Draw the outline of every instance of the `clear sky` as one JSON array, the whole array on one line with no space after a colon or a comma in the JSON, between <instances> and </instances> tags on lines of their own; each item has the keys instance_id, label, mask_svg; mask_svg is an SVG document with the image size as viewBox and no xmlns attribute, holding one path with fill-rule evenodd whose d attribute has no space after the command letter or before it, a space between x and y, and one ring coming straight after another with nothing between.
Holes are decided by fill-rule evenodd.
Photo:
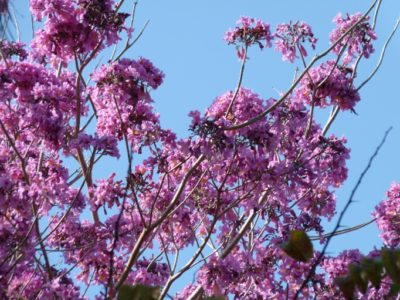
<instances>
[{"instance_id":1,"label":"clear sky","mask_svg":"<svg viewBox=\"0 0 400 300\"><path fill-rule=\"evenodd\" d=\"M315 53L308 48L307 62L316 54L323 52L329 45L328 35L334 27L332 20L338 12L351 14L367 11L373 0L338 0L334 1L320 0L283 0L279 1L263 0L205 0L201 1L187 0L142 0L137 3L134 25L134 37L139 33L146 20L150 21L141 38L124 56L135 59L140 55L149 59L166 74L164 84L152 94L156 109L160 114L163 127L170 128L181 137L187 137L190 121L187 115L192 110L204 111L218 95L236 88L240 66L233 47L222 40L225 31L234 27L240 15L250 16L270 23L272 31L278 23L301 20L312 26L315 37L319 39ZM348 140L347 146L351 148L351 158L348 162L349 178L343 187L337 191L338 198L337 211L341 211L362 171L388 128L394 126L386 142L362 183L355 197L356 203L351 204L342 224L350 227L371 220L371 211L383 198L391 183L400 181L400 56L400 30L389 44L382 66L374 78L360 90L361 100L355 108L358 115L342 111L328 133L340 136L345 135ZM265 99L278 96L276 90L283 91L289 88L296 67L302 68L300 60L292 64L282 61L281 54L270 48L263 51L254 46L249 49L249 60L246 65L243 84ZM400 0L384 0L380 8L376 28L378 39L374 44L376 51L369 60L363 60L358 70L356 87L367 78L378 62L382 46L393 29L400 12ZM333 239L328 251L333 255L345 249L357 248L366 254L376 245L379 249L381 245L376 226L372 224L364 228ZM31 36L30 24L27 15L28 0L15 0L21 33L21 39L26 42ZM126 160L122 160L111 168L107 162L95 170L96 178L108 177L111 172L119 172L125 177ZM329 111L317 111L317 120L325 125ZM132 9L133 1L126 1L121 10L128 12ZM102 63L106 63L112 52L110 48L98 57L104 56ZM335 219L325 227L327 232L335 225ZM36 24L36 29L42 25Z\"/></svg>"}]
</instances>

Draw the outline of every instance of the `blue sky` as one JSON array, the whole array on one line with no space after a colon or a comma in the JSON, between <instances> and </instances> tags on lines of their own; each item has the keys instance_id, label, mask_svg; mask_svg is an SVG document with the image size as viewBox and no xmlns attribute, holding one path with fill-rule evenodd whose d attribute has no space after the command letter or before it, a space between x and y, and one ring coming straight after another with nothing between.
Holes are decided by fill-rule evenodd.
<instances>
[{"instance_id":1,"label":"blue sky","mask_svg":"<svg viewBox=\"0 0 400 300\"><path fill-rule=\"evenodd\" d=\"M308 61L316 54L323 52L329 45L328 34L334 27L332 20L338 12L352 14L366 11L373 2L369 0L335 1L307 0L300 1L288 0L275 1L265 0L252 1L231 0L175 1L148 0L137 3L134 25L134 37L139 33L146 20L150 21L141 38L124 56L135 60L139 55L149 59L166 74L164 84L152 93L156 109L160 114L163 127L170 128L181 137L187 137L190 121L187 115L192 110L204 111L218 95L236 88L240 66L233 47L222 40L225 31L234 27L240 15L250 16L270 23L272 31L278 23L301 20L311 25L315 36L318 40L315 53L308 48ZM342 111L328 133L340 136L345 135L348 140L347 146L351 148L351 158L348 162L349 178L342 188L337 191L338 198L337 211L341 211L358 179L387 129L394 126L386 142L363 181L355 196L356 203L352 203L341 224L350 227L371 220L371 212L380 201L393 181L400 182L400 61L398 56L400 47L400 31L391 41L379 72L360 92L361 100L355 108L358 115ZM296 67L303 68L299 60L292 64L282 61L281 54L271 49L260 50L254 46L249 49L249 60L246 65L243 84L265 99L278 96L276 90L283 91L289 88ZM367 78L376 65L383 45L393 28L400 12L400 2L396 0L386 0L381 4L376 29L379 38L374 44L376 51L369 60L363 60L358 70L357 86ZM376 246L380 249L381 245L376 226L372 224L360 230L334 238L328 250L333 255L345 249L359 249L366 254ZM18 0L17 13L23 41L27 42L31 36L30 23L27 14L28 1ZM124 178L126 170L126 160L122 159L117 163L106 161L95 170L96 178L107 177L113 172L120 172ZM324 125L330 110L316 112L317 120ZM98 58L104 55L102 63L107 63L113 49L107 49ZM126 1L121 10L128 12L132 9L133 1ZM326 225L326 231L334 227L335 220ZM36 29L42 25L36 24Z\"/></svg>"}]
</instances>

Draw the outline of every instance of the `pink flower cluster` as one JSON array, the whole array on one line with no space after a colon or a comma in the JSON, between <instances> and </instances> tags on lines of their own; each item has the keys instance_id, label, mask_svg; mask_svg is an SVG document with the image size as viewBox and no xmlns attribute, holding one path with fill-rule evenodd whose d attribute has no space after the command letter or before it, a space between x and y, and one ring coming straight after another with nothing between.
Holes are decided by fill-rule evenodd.
<instances>
[{"instance_id":1,"label":"pink flower cluster","mask_svg":"<svg viewBox=\"0 0 400 300\"><path fill-rule=\"evenodd\" d=\"M75 92L75 74L70 71L65 70L58 79L53 72L41 66L26 62L18 62L9 60L9 69L4 64L0 65L0 71L3 75L0 77L1 117L10 132L14 132L26 136L28 140L37 140L42 139L43 146L47 149L58 151L65 143L64 133L70 131L69 121L76 116L76 112L77 98ZM88 108L85 103L83 98L81 101L81 115L86 116Z\"/></svg>"},{"instance_id":2,"label":"pink flower cluster","mask_svg":"<svg viewBox=\"0 0 400 300\"><path fill-rule=\"evenodd\" d=\"M271 47L272 43L271 42L274 38L270 31L270 25L259 20L248 17L241 16L239 21L237 21L237 25L241 25L241 27L237 27L233 30L231 29L225 33L226 36L222 39L228 42L228 44L234 44L241 43L236 46L237 51L237 55L240 61L241 60L245 59L245 49L253 44L258 44L261 50L265 47ZM263 46L262 41L264 44Z\"/></svg>"},{"instance_id":3,"label":"pink flower cluster","mask_svg":"<svg viewBox=\"0 0 400 300\"><path fill-rule=\"evenodd\" d=\"M68 146L65 146L62 153L66 156L72 155L76 155L76 150L81 149L88 150L92 148L97 150L96 152L113 157L120 158L120 155L118 147L118 140L113 136L98 136L95 132L94 136L88 134L81 131L76 138L71 140Z\"/></svg>"},{"instance_id":4,"label":"pink flower cluster","mask_svg":"<svg viewBox=\"0 0 400 300\"><path fill-rule=\"evenodd\" d=\"M124 25L125 20L130 14L115 12L113 6L115 1L83 0L34 0L30 2L31 13L35 17L35 21L41 21L44 17L46 20L43 29L39 29L36 33L36 37L31 44L33 58L40 63L49 63L53 66L58 66L59 61L67 64L79 55L84 56L98 47L97 51L104 48L103 42L108 46L115 44L120 39L119 34L123 29L130 35L133 30L127 29Z\"/></svg>"},{"instance_id":5,"label":"pink flower cluster","mask_svg":"<svg viewBox=\"0 0 400 300\"><path fill-rule=\"evenodd\" d=\"M159 115L153 112L152 100L149 93L150 88L155 90L163 82L164 74L158 69L148 60L144 58L137 60L121 59L121 61L102 66L91 75L96 84L94 87L88 87L87 91L93 100L97 110L97 133L101 136L114 136L121 140L126 136L132 146L132 151L136 152L141 151L141 147L150 145L159 140L160 136L168 138L171 132L162 130L159 124Z\"/></svg>"},{"instance_id":6,"label":"pink flower cluster","mask_svg":"<svg viewBox=\"0 0 400 300\"><path fill-rule=\"evenodd\" d=\"M97 208L107 205L108 208L112 208L116 204L121 207L121 203L119 203L119 199L123 199L125 194L121 186L122 181L114 182L113 178L117 175L113 172L107 180L101 179L97 180L98 186L94 185L93 188L90 188L89 192L94 194L94 197L90 201L91 210L96 211L99 209Z\"/></svg>"},{"instance_id":7,"label":"pink flower cluster","mask_svg":"<svg viewBox=\"0 0 400 300\"><path fill-rule=\"evenodd\" d=\"M386 194L387 199L384 200L377 205L372 215L376 220L376 224L381 232L380 236L382 239L385 246L393 248L397 248L400 243L400 185L393 182L390 187Z\"/></svg>"},{"instance_id":8,"label":"pink flower cluster","mask_svg":"<svg viewBox=\"0 0 400 300\"><path fill-rule=\"evenodd\" d=\"M27 46L24 43L20 42L11 42L11 43L5 40L4 40L0 42L0 46L1 50L2 51L6 58L10 58L14 55L18 56L20 62L28 58L28 51L23 47Z\"/></svg>"},{"instance_id":9,"label":"pink flower cluster","mask_svg":"<svg viewBox=\"0 0 400 300\"><path fill-rule=\"evenodd\" d=\"M377 39L376 33L371 27L367 21L371 18L367 15L354 29L350 35L344 38L341 42L337 44L333 50L333 52L337 54L341 51L342 47L348 47L348 48L344 55L343 60L346 65L350 64L357 56L362 53L367 60L374 51L372 44L370 39L375 40ZM333 20L337 27L333 31L329 36L331 43L335 43L347 31L362 18L362 13L357 13L354 15L346 15L347 17L345 20L340 12Z\"/></svg>"},{"instance_id":10,"label":"pink flower cluster","mask_svg":"<svg viewBox=\"0 0 400 300\"><path fill-rule=\"evenodd\" d=\"M294 101L323 108L334 105L338 106L342 110L344 111L353 109L358 101L360 101L360 96L353 84L353 77L351 76L353 69L342 66L336 66L333 60L322 64L319 66L311 69L308 74L301 79L299 88L295 90L295 94Z\"/></svg>"},{"instance_id":11,"label":"pink flower cluster","mask_svg":"<svg viewBox=\"0 0 400 300\"><path fill-rule=\"evenodd\" d=\"M276 46L275 50L283 53L283 61L287 60L293 64L295 58L299 58L296 54L297 50L295 49L297 48L302 56L306 58L307 53L304 47L301 43L303 43L307 40L311 43L312 49L316 50L315 49L315 45L317 41L312 32L311 27L306 23L301 21L296 21L292 26L292 21L288 24L281 24L277 25L277 32L273 34L277 39L274 43Z\"/></svg>"}]
</instances>

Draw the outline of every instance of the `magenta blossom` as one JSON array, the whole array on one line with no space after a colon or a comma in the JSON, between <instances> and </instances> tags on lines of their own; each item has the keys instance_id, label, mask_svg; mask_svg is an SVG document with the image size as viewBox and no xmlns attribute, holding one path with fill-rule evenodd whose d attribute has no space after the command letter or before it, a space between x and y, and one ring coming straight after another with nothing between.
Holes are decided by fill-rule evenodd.
<instances>
[{"instance_id":1,"label":"magenta blossom","mask_svg":"<svg viewBox=\"0 0 400 300\"><path fill-rule=\"evenodd\" d=\"M376 218L376 222L377 226L381 232L380 236L386 246L394 248L400 244L400 185L393 182L390 187L386 194L387 199L380 202L375 208L375 210L372 214L373 217Z\"/></svg>"},{"instance_id":2,"label":"magenta blossom","mask_svg":"<svg viewBox=\"0 0 400 300\"><path fill-rule=\"evenodd\" d=\"M296 54L298 49L303 57L307 57L307 53L304 47L301 43L304 43L307 39L311 44L312 48L315 49L315 45L317 41L312 32L311 27L306 23L301 21L296 21L292 26L292 21L288 24L277 24L277 32L273 34L277 39L274 43L276 46L275 50L283 53L283 61L287 60L293 64L295 58L299 58Z\"/></svg>"},{"instance_id":3,"label":"magenta blossom","mask_svg":"<svg viewBox=\"0 0 400 300\"><path fill-rule=\"evenodd\" d=\"M261 50L265 47L271 47L272 43L271 42L274 38L270 31L270 25L259 20L248 17L241 16L239 21L236 22L239 26L241 23L241 27L237 27L233 30L231 29L225 33L227 35L222 39L228 42L228 44L238 44L236 47L239 60L245 59L245 49L253 44L258 44Z\"/></svg>"},{"instance_id":4,"label":"magenta blossom","mask_svg":"<svg viewBox=\"0 0 400 300\"><path fill-rule=\"evenodd\" d=\"M368 15L364 20L355 27L354 30L337 45L336 44L335 48L331 51L337 54L341 51L342 47L348 47L344 55L343 60L344 64L349 65L361 52L367 60L374 51L375 51L372 45L371 40L377 40L376 32L375 32L367 21L371 18ZM332 44L334 43L348 30L362 18L362 14L359 12L354 15L350 15L346 14L347 18L345 20L340 13L332 20L337 26L329 36Z\"/></svg>"},{"instance_id":5,"label":"magenta blossom","mask_svg":"<svg viewBox=\"0 0 400 300\"><path fill-rule=\"evenodd\" d=\"M360 101L360 96L353 84L353 77L351 77L353 70L344 66L336 66L333 71L332 69L335 65L335 61L328 61L319 66L311 69L306 76L303 77L300 82L300 88L295 90L295 94L294 101L323 108L333 105L337 105L344 111L353 109L358 101Z\"/></svg>"}]
</instances>

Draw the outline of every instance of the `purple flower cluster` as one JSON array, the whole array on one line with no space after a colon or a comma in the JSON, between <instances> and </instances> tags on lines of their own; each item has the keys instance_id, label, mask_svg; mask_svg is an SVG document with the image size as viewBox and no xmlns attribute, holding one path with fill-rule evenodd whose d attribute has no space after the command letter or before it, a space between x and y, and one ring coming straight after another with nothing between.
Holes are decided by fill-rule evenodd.
<instances>
[{"instance_id":1,"label":"purple flower cluster","mask_svg":"<svg viewBox=\"0 0 400 300\"><path fill-rule=\"evenodd\" d=\"M376 220L376 224L381 232L380 236L382 239L385 246L393 248L397 248L400 243L400 185L393 182L390 187L386 194L387 199L384 200L377 205L372 215Z\"/></svg>"},{"instance_id":2,"label":"purple flower cluster","mask_svg":"<svg viewBox=\"0 0 400 300\"><path fill-rule=\"evenodd\" d=\"M307 53L304 47L301 43L303 43L307 40L311 43L312 49L315 50L315 45L317 41L312 32L311 27L306 23L301 21L297 21L292 25L291 21L289 24L281 24L277 25L276 33L272 34L278 39L274 43L276 46L275 50L283 53L283 61L287 60L293 64L295 58L299 58L296 54L297 50L295 49L297 48L302 56L306 58Z\"/></svg>"},{"instance_id":3,"label":"purple flower cluster","mask_svg":"<svg viewBox=\"0 0 400 300\"><path fill-rule=\"evenodd\" d=\"M76 112L77 98L75 93L74 80L75 74L66 70L58 79L53 72L41 66L26 62L18 62L9 60L9 69L4 64L0 66L1 75L0 80L1 91L0 92L2 110L0 111L2 120L7 126L8 130L16 133L23 129L21 134L29 136L29 140L35 140L42 139L42 143L45 148L58 151L65 144L64 133L69 131L69 121L76 116ZM81 100L81 115L85 116L88 109L83 100Z\"/></svg>"},{"instance_id":4,"label":"purple flower cluster","mask_svg":"<svg viewBox=\"0 0 400 300\"><path fill-rule=\"evenodd\" d=\"M121 186L122 181L114 182L113 178L117 175L113 172L107 180L101 179L97 180L98 186L94 185L93 188L90 188L89 192L94 194L94 197L90 199L89 203L92 211L97 211L99 207L106 206L106 204L108 208L112 208L116 204L120 206L119 199L123 199L125 194Z\"/></svg>"},{"instance_id":5,"label":"purple flower cluster","mask_svg":"<svg viewBox=\"0 0 400 300\"><path fill-rule=\"evenodd\" d=\"M357 56L362 53L367 60L374 51L372 44L370 39L375 40L377 39L376 33L371 27L367 21L371 18L368 16L356 26L350 35L344 38L341 42L337 44L333 50L333 52L337 54L341 51L342 47L348 47L348 48L344 55L343 60L346 65L350 64ZM347 18L345 20L340 12L333 20L337 27L333 31L329 36L331 43L335 43L347 31L362 18L362 13L357 13L354 15L350 15L346 14Z\"/></svg>"},{"instance_id":6,"label":"purple flower cluster","mask_svg":"<svg viewBox=\"0 0 400 300\"><path fill-rule=\"evenodd\" d=\"M35 33L36 37L31 44L33 58L40 63L49 63L53 66L57 66L60 61L66 64L70 62L78 55L85 56L97 47L97 51L104 48L103 42L108 46L115 44L120 39L119 34L123 29L130 35L133 30L127 29L124 25L125 20L129 15L125 13L115 13L113 6L115 1L83 0L59 0L55 1L51 0L34 0L30 2L31 13L35 17L35 21L41 21L44 17L46 20L43 29L40 29Z\"/></svg>"},{"instance_id":7,"label":"purple flower cluster","mask_svg":"<svg viewBox=\"0 0 400 300\"><path fill-rule=\"evenodd\" d=\"M319 66L311 69L306 76L301 79L299 88L295 90L295 95L294 100L298 102L323 108L334 105L338 106L342 110L344 111L353 109L358 101L360 101L360 96L353 84L353 78L351 76L353 69L342 66L335 66L335 61L328 61Z\"/></svg>"},{"instance_id":8,"label":"purple flower cluster","mask_svg":"<svg viewBox=\"0 0 400 300\"><path fill-rule=\"evenodd\" d=\"M233 30L231 29L225 33L226 36L222 39L228 42L228 44L240 44L236 46L238 59L240 60L245 59L245 49L253 44L258 44L261 50L265 47L271 47L272 43L271 42L274 38L270 30L270 25L259 20L248 17L241 16L239 21L237 21L237 25L241 25L241 27L237 27Z\"/></svg>"},{"instance_id":9,"label":"purple flower cluster","mask_svg":"<svg viewBox=\"0 0 400 300\"><path fill-rule=\"evenodd\" d=\"M76 155L76 151L79 149L89 150L92 146L99 153L111 156L112 157L120 158L119 150L117 146L118 146L118 140L113 136L98 136L95 132L94 136L80 131L77 138L71 140L68 146L63 147L63 154L66 156L72 155Z\"/></svg>"},{"instance_id":10,"label":"purple flower cluster","mask_svg":"<svg viewBox=\"0 0 400 300\"><path fill-rule=\"evenodd\" d=\"M0 42L0 46L1 50L5 56L6 58L10 58L14 55L18 56L20 62L28 58L28 51L23 47L27 46L24 43L20 42L11 42L11 43L5 40L4 40Z\"/></svg>"},{"instance_id":11,"label":"purple flower cluster","mask_svg":"<svg viewBox=\"0 0 400 300\"><path fill-rule=\"evenodd\" d=\"M139 60L122 59L121 61L113 63L107 66L103 65L91 75L93 79L96 83L95 87L88 87L87 92L92 98L97 110L98 121L97 122L97 133L101 136L114 136L121 140L125 134L132 146L132 150L135 152L141 151L141 146L146 146L158 141L161 135L169 135L168 131L163 131L159 124L159 115L153 112L152 100L149 93L150 88L155 90L163 82L164 74L159 70L148 60L140 57Z\"/></svg>"}]
</instances>

